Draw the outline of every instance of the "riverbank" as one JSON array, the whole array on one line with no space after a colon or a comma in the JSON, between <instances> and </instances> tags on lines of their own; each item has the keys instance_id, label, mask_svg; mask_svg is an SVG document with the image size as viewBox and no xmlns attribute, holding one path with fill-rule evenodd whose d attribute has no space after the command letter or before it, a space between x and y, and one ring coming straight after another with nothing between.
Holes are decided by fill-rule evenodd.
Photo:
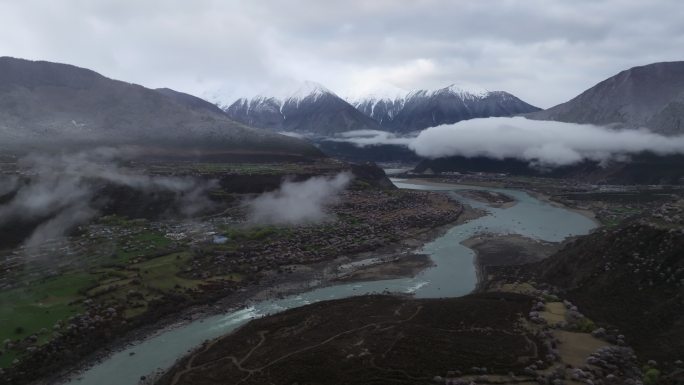
<instances>
[{"instance_id":1,"label":"riverbank","mask_svg":"<svg viewBox=\"0 0 684 385\"><path fill-rule=\"evenodd\" d=\"M253 302L275 299L279 299L317 288L323 288L335 285L349 277L363 277L363 279L351 279L346 282L356 281L370 282L388 279L413 277L433 265L429 257L413 253L424 245L442 236L452 227L462 224L486 214L480 210L476 210L464 205L463 210L456 221L427 230L393 244L374 251L360 253L350 256L341 256L332 261L323 262L312 265L300 265L290 269L297 275L288 277L285 281L276 280L262 284L250 291L251 294L246 302L248 306ZM403 274L397 273L403 270Z\"/></svg>"},{"instance_id":2,"label":"riverbank","mask_svg":"<svg viewBox=\"0 0 684 385\"><path fill-rule=\"evenodd\" d=\"M532 196L538 199L556 207L562 208L582 215L591 220L595 223L598 228L603 224L597 219L596 213L590 210L573 207L553 200L551 196L536 190L526 189L524 190Z\"/></svg>"},{"instance_id":3,"label":"riverbank","mask_svg":"<svg viewBox=\"0 0 684 385\"><path fill-rule=\"evenodd\" d=\"M602 225L593 211L575 207L553 200L551 196L540 191L523 186L516 186L515 189L523 191L527 193L531 196L537 199L553 206L577 213L593 221L598 226ZM483 182L469 181L463 184L457 183L452 183L440 181L438 182L428 179L416 178L408 178L401 181L405 183L439 187L456 187L471 186L487 188L499 188L503 189L507 188L504 183ZM459 194L464 195L460 190ZM507 208L513 205L509 205Z\"/></svg>"},{"instance_id":4,"label":"riverbank","mask_svg":"<svg viewBox=\"0 0 684 385\"><path fill-rule=\"evenodd\" d=\"M557 242L548 242L516 234L504 234L480 233L460 243L472 250L475 255L473 261L477 282L474 291L479 292L488 280L487 267L521 265L540 261L559 251L568 239ZM402 179L402 183L430 186L441 188L455 187L458 195L483 203L490 207L506 209L515 206L518 200L503 193L484 190L471 190L467 189L468 184L451 183L418 178ZM519 188L532 197L549 205L579 214L588 219L598 227L600 224L593 212L569 206L552 200L551 196L528 188ZM471 184L476 187L505 189L506 187L500 184L494 186L490 183L483 182Z\"/></svg>"},{"instance_id":5,"label":"riverbank","mask_svg":"<svg viewBox=\"0 0 684 385\"><path fill-rule=\"evenodd\" d=\"M478 234L460 243L471 249L475 254L473 261L476 270L477 280L477 285L475 291L480 291L489 279L487 271L487 267L501 266L520 265L537 262L550 256L562 248L562 243L547 242L515 234Z\"/></svg>"},{"instance_id":6,"label":"riverbank","mask_svg":"<svg viewBox=\"0 0 684 385\"><path fill-rule=\"evenodd\" d=\"M370 262L347 273L343 272L342 275L335 279L336 282L354 282L376 280L383 280L407 277L413 277L426 268L434 266L434 264L429 256L424 254L410 254L388 260L379 260Z\"/></svg>"},{"instance_id":7,"label":"riverbank","mask_svg":"<svg viewBox=\"0 0 684 385\"><path fill-rule=\"evenodd\" d=\"M270 274L257 284L245 287L226 297L220 299L210 304L189 308L179 313L162 318L155 323L132 331L108 347L101 349L76 370L69 370L52 378L48 383L55 384L63 383L69 379L78 379L84 371L116 353L130 348L145 340L169 331L216 315L225 314L249 307L258 301L273 300L295 295L311 290L339 284L338 278L365 269L363 264L352 265L356 262L372 258L400 264L405 262L404 257L410 256L412 251L439 237L454 226L480 216L485 213L463 207L456 221L415 233L409 238L376 250L337 258L331 261L302 265L289 265L286 274ZM389 264L373 274L365 274L364 281L383 279L389 270L397 269ZM411 277L432 264L423 263L403 272ZM340 266L346 266L351 264L353 268L340 269Z\"/></svg>"},{"instance_id":8,"label":"riverbank","mask_svg":"<svg viewBox=\"0 0 684 385\"><path fill-rule=\"evenodd\" d=\"M484 203L489 207L506 209L514 206L517 204L517 200L505 194L493 191L479 190L460 190L456 193L469 199Z\"/></svg>"}]
</instances>

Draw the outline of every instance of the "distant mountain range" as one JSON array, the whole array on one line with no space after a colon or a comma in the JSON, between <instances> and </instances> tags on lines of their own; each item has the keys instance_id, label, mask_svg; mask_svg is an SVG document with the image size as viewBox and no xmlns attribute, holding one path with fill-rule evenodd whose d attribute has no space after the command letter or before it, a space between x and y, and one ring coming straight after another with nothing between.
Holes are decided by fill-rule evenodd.
<instances>
[{"instance_id":1,"label":"distant mountain range","mask_svg":"<svg viewBox=\"0 0 684 385\"><path fill-rule=\"evenodd\" d=\"M361 113L354 107L331 91L319 84L312 82L305 82L300 88L283 97L267 96L258 96L250 99L242 98L225 108L225 112L233 119L251 126L278 131L285 131L307 133L328 136L347 131L368 129L377 130L382 129L377 122Z\"/></svg>"},{"instance_id":2,"label":"distant mountain range","mask_svg":"<svg viewBox=\"0 0 684 385\"><path fill-rule=\"evenodd\" d=\"M625 129L646 127L652 131L667 135L684 135L684 62L665 62L636 67L624 71L601 82L569 101L543 111L534 112L526 115L529 119L550 120L574 123L605 125L613 125L617 128ZM541 170L531 167L528 162L516 159L495 159L483 157L468 158L461 156L422 160L415 168L415 172L487 172L567 178L597 183L622 184L684 184L684 155L659 156L651 153L642 153L632 156L628 161L614 161L604 164L588 161L551 170Z\"/></svg>"},{"instance_id":3,"label":"distant mountain range","mask_svg":"<svg viewBox=\"0 0 684 385\"><path fill-rule=\"evenodd\" d=\"M350 160L417 161L416 156L404 147L391 146L358 148L350 145L324 139L351 130L383 130L403 134L442 124L479 117L524 114L527 118L625 127L645 127L663 134L684 134L684 62L666 62L631 68L601 82L566 103L541 111L506 92L451 86L435 90L400 91L390 95L368 95L345 100L319 84L308 82L286 96L264 96L239 100L224 109L202 99L166 88L154 90L133 84L110 79L90 70L64 64L0 57L0 150L29 150L35 148L86 148L105 145L134 145L150 148L174 148L173 155L195 154L198 149L206 153L272 154L277 157L322 156L321 150L302 140L277 134L272 131L289 131L312 134L324 151ZM630 168L619 162L607 168L587 164L554 173L578 177L591 175L591 180L616 182L629 179L628 175L638 175L633 182L681 183L684 172L678 172L682 163L680 156L660 158L646 154L634 157ZM438 171L458 171L482 169L515 173L536 174L524 164L454 157L448 161L437 160L423 162L418 169ZM655 166L666 171L648 176Z\"/></svg>"},{"instance_id":4,"label":"distant mountain range","mask_svg":"<svg viewBox=\"0 0 684 385\"><path fill-rule=\"evenodd\" d=\"M666 135L684 135L684 62L662 62L631 68L601 82L567 102L545 110L526 114L529 119L550 120L583 124L612 125L621 129L645 128ZM659 156L651 153L642 153L632 156L628 161L614 161L604 164L588 161L551 170L541 170L533 168L525 161L514 159L497 159L481 157L467 158L459 156L423 160L416 167L416 172L498 172L516 175L527 175L569 178L596 183L623 184L684 184L684 155Z\"/></svg>"},{"instance_id":5,"label":"distant mountain range","mask_svg":"<svg viewBox=\"0 0 684 385\"><path fill-rule=\"evenodd\" d=\"M364 129L381 130L404 134L435 126L476 118L523 115L531 119L610 125L625 128L647 128L655 132L670 135L684 133L684 62L663 62L628 69L601 82L569 101L546 110L541 110L504 91L488 91L480 88L451 85L440 89L407 91L395 89L390 92L374 93L343 99L324 87L314 83L308 83L287 97L261 96L250 99L240 99L224 109L231 118L246 124L278 131L293 131L324 136L346 131Z\"/></svg>"},{"instance_id":6,"label":"distant mountain range","mask_svg":"<svg viewBox=\"0 0 684 385\"><path fill-rule=\"evenodd\" d=\"M366 115L374 119L386 130L399 133L406 133L444 124L450 124L469 119L491 117L510 116L537 111L541 110L525 102L511 94L503 91L488 91L483 89L462 87L454 85L434 90L418 90L409 92L404 95L392 96L378 96L372 95L356 99L350 103Z\"/></svg>"},{"instance_id":7,"label":"distant mountain range","mask_svg":"<svg viewBox=\"0 0 684 385\"><path fill-rule=\"evenodd\" d=\"M134 145L152 148L176 148L176 155L183 152L192 153L199 149L213 152L254 153L268 153L286 156L322 156L315 147L301 140L246 126L232 120L220 109L201 99L168 89L153 90L137 85L107 78L93 71L65 64L0 57L0 148L5 150L24 151L39 148L86 148L105 145Z\"/></svg>"},{"instance_id":8,"label":"distant mountain range","mask_svg":"<svg viewBox=\"0 0 684 385\"><path fill-rule=\"evenodd\" d=\"M533 119L580 123L588 123L600 125L616 124L626 127L645 127L655 132L666 134L684 134L684 61L678 62L661 62L632 68L621 72L599 83L569 101L543 111L532 113L526 116Z\"/></svg>"},{"instance_id":9,"label":"distant mountain range","mask_svg":"<svg viewBox=\"0 0 684 385\"><path fill-rule=\"evenodd\" d=\"M509 93L501 91L490 91L468 88L460 88L454 85L436 90L420 90L401 93L395 96L385 96L369 95L345 100L326 88L316 83L306 82L302 87L284 97L268 96L258 96L250 99L241 98L224 109L231 118L248 125L279 131L291 131L324 136L329 136L342 132L356 130L381 130L399 133L407 133L438 125L453 123L463 120L481 117L508 116L536 111L540 109L526 103Z\"/></svg>"}]
</instances>

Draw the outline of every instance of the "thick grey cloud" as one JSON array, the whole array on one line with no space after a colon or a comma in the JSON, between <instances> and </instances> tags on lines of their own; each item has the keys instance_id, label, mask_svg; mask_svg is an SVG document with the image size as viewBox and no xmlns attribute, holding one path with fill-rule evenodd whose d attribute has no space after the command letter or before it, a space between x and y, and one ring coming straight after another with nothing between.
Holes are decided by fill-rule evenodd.
<instances>
[{"instance_id":1,"label":"thick grey cloud","mask_svg":"<svg viewBox=\"0 0 684 385\"><path fill-rule=\"evenodd\" d=\"M217 95L227 100L308 79L318 81L344 96L387 84L407 89L440 87L452 83L476 84L492 90L507 90L536 105L547 107L568 99L605 78L630 67L660 61L682 59L681 48L684 44L684 6L679 0L580 0L574 1L528 0L442 1L358 0L332 1L303 0L273 1L166 0L146 1L120 0L65 0L57 2L49 0L0 1L0 55L66 62L94 69L106 75L152 87L166 86L201 96Z\"/></svg>"}]
</instances>

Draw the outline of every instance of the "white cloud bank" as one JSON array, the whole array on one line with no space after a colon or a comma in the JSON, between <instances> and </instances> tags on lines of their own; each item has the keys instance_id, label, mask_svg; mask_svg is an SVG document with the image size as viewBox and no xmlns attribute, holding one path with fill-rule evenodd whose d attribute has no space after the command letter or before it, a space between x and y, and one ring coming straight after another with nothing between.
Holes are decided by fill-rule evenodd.
<instances>
[{"instance_id":1,"label":"white cloud bank","mask_svg":"<svg viewBox=\"0 0 684 385\"><path fill-rule=\"evenodd\" d=\"M431 158L459 155L468 157L483 156L499 159L508 158L515 158L546 166L558 166L574 164L583 160L605 161L647 151L662 155L684 154L684 136L670 137L653 133L647 130L617 130L593 125L531 120L522 117L475 119L426 129L410 142L409 147L420 156Z\"/></svg>"},{"instance_id":2,"label":"white cloud bank","mask_svg":"<svg viewBox=\"0 0 684 385\"><path fill-rule=\"evenodd\" d=\"M409 145L413 138L409 137L401 137L389 132L376 130L355 130L353 131L349 131L338 134L338 137L330 139L332 141L345 142L352 143L360 147L383 144L402 145Z\"/></svg>"},{"instance_id":3,"label":"white cloud bank","mask_svg":"<svg viewBox=\"0 0 684 385\"><path fill-rule=\"evenodd\" d=\"M360 147L384 144L405 145L422 157L431 158L454 156L476 157L483 156L497 159L514 158L530 162L533 165L552 167L574 164L587 159L602 162L615 159L624 159L628 156L648 151L661 155L684 154L684 136L664 136L645 130L620 130L594 125L532 120L521 117L499 117L467 120L452 124L433 127L424 130L415 137L399 137L387 132L375 131L352 131L341 134L336 140L352 143Z\"/></svg>"}]
</instances>

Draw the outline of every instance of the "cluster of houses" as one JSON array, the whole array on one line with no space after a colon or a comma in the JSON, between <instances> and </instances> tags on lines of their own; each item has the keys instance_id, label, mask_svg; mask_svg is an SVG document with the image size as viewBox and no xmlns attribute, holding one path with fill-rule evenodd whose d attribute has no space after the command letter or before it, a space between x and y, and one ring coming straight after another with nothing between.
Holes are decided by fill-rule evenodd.
<instances>
[{"instance_id":1,"label":"cluster of houses","mask_svg":"<svg viewBox=\"0 0 684 385\"><path fill-rule=\"evenodd\" d=\"M188 273L189 278L203 278L208 268L215 275L235 273L251 274L263 270L278 270L287 265L307 264L372 250L413 236L420 232L455 221L461 213L462 207L441 194L415 191L348 191L343 196L339 203L331 208L331 221L323 224L300 226L293 231L276 232L264 239L235 241L233 250L209 255L210 261L196 262Z\"/></svg>"},{"instance_id":2,"label":"cluster of houses","mask_svg":"<svg viewBox=\"0 0 684 385\"><path fill-rule=\"evenodd\" d=\"M684 226L684 199L676 202L667 203L662 205L653 211L652 216L661 220L668 224Z\"/></svg>"}]
</instances>

